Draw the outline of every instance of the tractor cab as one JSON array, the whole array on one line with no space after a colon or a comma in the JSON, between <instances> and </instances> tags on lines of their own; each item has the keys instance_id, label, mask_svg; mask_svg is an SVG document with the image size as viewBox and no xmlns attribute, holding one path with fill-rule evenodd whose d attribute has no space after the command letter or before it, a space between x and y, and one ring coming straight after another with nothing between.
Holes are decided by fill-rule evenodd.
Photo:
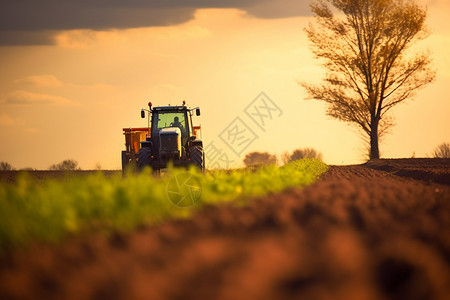
<instances>
[{"instance_id":1,"label":"tractor cab","mask_svg":"<svg viewBox=\"0 0 450 300\"><path fill-rule=\"evenodd\" d=\"M186 147L188 141L191 136L195 136L192 124L192 118L191 111L184 106L180 107L172 107L162 107L154 108L152 112L151 125L151 135L156 138L162 135L169 134L174 134L179 129L181 144L184 147Z\"/></svg>"}]
</instances>

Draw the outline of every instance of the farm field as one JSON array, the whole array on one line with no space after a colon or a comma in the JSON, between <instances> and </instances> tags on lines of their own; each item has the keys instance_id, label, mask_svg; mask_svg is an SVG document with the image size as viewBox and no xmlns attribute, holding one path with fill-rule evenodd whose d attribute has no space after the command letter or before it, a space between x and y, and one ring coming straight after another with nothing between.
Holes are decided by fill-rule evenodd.
<instances>
[{"instance_id":1,"label":"farm field","mask_svg":"<svg viewBox=\"0 0 450 300\"><path fill-rule=\"evenodd\" d=\"M450 295L450 159L374 160L364 165L344 166L330 166L315 183L304 188L292 187L280 192L274 191L260 196L252 190L253 200L237 206L230 198L237 197L235 189L227 201L215 200L194 211L190 218L176 219L140 226L130 231L113 231L107 235L98 232L66 238L58 244L36 243L23 249L9 249L0 255L0 299L9 299L212 299L448 299Z\"/></svg>"},{"instance_id":2,"label":"farm field","mask_svg":"<svg viewBox=\"0 0 450 300\"><path fill-rule=\"evenodd\" d=\"M95 172L85 171L63 172L49 172L41 171L29 173L5 172L5 183L0 184L0 251L20 247L26 247L31 241L59 243L64 237L96 232L107 234L114 232L127 232L140 226L153 225L170 219L190 217L195 210L201 209L204 205L230 202L236 205L242 205L252 198L278 192L290 187L302 187L312 183L329 167L319 160L307 159L292 162L281 167L270 166L254 169L240 169L221 171L210 171L203 175L195 167L188 170L170 167L158 176L152 176L150 168L138 173L128 172L124 176L119 172Z\"/></svg>"}]
</instances>

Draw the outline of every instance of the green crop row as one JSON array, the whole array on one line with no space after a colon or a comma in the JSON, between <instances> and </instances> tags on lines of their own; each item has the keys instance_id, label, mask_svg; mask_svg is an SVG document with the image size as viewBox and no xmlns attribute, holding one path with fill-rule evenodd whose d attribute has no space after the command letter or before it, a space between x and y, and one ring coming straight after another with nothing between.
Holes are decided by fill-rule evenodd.
<instances>
[{"instance_id":1,"label":"green crop row","mask_svg":"<svg viewBox=\"0 0 450 300\"><path fill-rule=\"evenodd\" d=\"M44 241L55 242L68 235L92 232L128 231L140 225L154 224L172 218L189 217L193 210L199 209L204 205L228 202L244 203L251 198L281 191L289 187L302 187L313 183L319 175L327 170L327 166L318 160L307 159L293 162L282 167L269 166L256 170L217 171L200 174L194 169L188 171L171 168L160 177L150 176L150 169L136 175L130 173L123 177L119 174L108 178L101 173L87 176L71 176L70 180L53 179L37 182L25 174L19 178L16 183L0 183L0 250L11 247L23 246L32 241Z\"/></svg>"}]
</instances>

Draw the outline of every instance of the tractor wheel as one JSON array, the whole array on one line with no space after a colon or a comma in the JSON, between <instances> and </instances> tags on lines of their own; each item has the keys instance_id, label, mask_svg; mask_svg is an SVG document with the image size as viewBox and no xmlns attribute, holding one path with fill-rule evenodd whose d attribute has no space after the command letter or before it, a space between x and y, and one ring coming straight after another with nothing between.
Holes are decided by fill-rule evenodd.
<instances>
[{"instance_id":1,"label":"tractor wheel","mask_svg":"<svg viewBox=\"0 0 450 300\"><path fill-rule=\"evenodd\" d=\"M121 156L122 166L122 170L123 174L124 174L129 162L128 163L128 159L126 151L122 151Z\"/></svg>"},{"instance_id":2,"label":"tractor wheel","mask_svg":"<svg viewBox=\"0 0 450 300\"><path fill-rule=\"evenodd\" d=\"M128 171L135 172L136 168L136 161L135 157L134 152L128 153L126 151L122 151L122 173L124 177L125 175Z\"/></svg>"},{"instance_id":3,"label":"tractor wheel","mask_svg":"<svg viewBox=\"0 0 450 300\"><path fill-rule=\"evenodd\" d=\"M144 147L140 149L138 155L138 160L137 164L138 166L138 170L142 170L143 169L147 166L151 166L151 149L148 147Z\"/></svg>"},{"instance_id":4,"label":"tractor wheel","mask_svg":"<svg viewBox=\"0 0 450 300\"><path fill-rule=\"evenodd\" d=\"M202 173L203 172L205 171L204 154L202 147L200 147L196 146L196 147L191 148L190 155L190 159L194 164L196 166L201 169Z\"/></svg>"}]
</instances>

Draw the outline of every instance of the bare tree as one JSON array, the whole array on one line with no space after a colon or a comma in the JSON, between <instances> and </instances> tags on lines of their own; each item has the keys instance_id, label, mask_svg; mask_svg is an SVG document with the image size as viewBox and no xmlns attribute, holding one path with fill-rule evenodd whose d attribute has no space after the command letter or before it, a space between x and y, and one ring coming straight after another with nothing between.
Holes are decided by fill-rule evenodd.
<instances>
[{"instance_id":1,"label":"bare tree","mask_svg":"<svg viewBox=\"0 0 450 300\"><path fill-rule=\"evenodd\" d=\"M2 161L1 163L0 161L0 171L8 171L13 170L13 168L11 164L7 162Z\"/></svg>"},{"instance_id":2,"label":"bare tree","mask_svg":"<svg viewBox=\"0 0 450 300\"><path fill-rule=\"evenodd\" d=\"M257 167L267 165L276 164L277 162L277 157L267 152L251 152L246 155L243 161L247 168L248 167Z\"/></svg>"},{"instance_id":3,"label":"bare tree","mask_svg":"<svg viewBox=\"0 0 450 300\"><path fill-rule=\"evenodd\" d=\"M442 143L435 148L432 155L433 155L434 158L450 158L450 143Z\"/></svg>"},{"instance_id":4,"label":"bare tree","mask_svg":"<svg viewBox=\"0 0 450 300\"><path fill-rule=\"evenodd\" d=\"M327 114L339 120L353 124L360 128L364 134L370 147L370 159L379 158L379 138L393 125L393 121L387 114L394 106L412 97L416 91L434 80L436 72L429 67L431 61L429 53L408 54L411 46L428 35L425 24L427 10L407 0L324 0L310 5L315 16L315 24L310 24L306 31L316 58L322 59L327 72L322 85L301 84L313 99L324 101L328 104ZM338 11L341 16L335 16L333 10Z\"/></svg>"},{"instance_id":5,"label":"bare tree","mask_svg":"<svg viewBox=\"0 0 450 300\"><path fill-rule=\"evenodd\" d=\"M314 158L320 160L322 160L322 154L318 151L312 148L307 148L303 149L298 149L294 150L290 155L289 152L284 152L282 155L282 160L284 164L294 161L306 158Z\"/></svg>"},{"instance_id":6,"label":"bare tree","mask_svg":"<svg viewBox=\"0 0 450 300\"><path fill-rule=\"evenodd\" d=\"M78 166L78 162L72 159L67 159L57 164L51 165L48 170L52 170L67 171L80 170L80 167Z\"/></svg>"}]
</instances>

